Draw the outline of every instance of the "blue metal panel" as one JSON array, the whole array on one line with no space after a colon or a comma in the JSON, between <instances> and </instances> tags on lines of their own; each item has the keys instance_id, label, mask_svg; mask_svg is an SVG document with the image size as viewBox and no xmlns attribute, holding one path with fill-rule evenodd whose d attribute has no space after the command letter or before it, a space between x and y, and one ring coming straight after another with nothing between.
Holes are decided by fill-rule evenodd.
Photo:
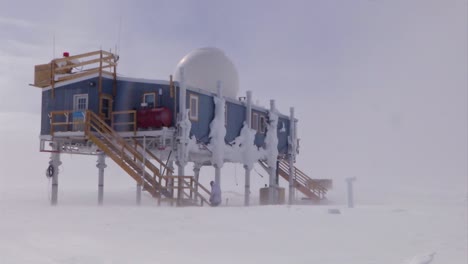
<instances>
[{"instance_id":1,"label":"blue metal panel","mask_svg":"<svg viewBox=\"0 0 468 264\"><path fill-rule=\"evenodd\" d=\"M95 82L96 85L99 78L90 78L90 79L73 83L63 86L54 89L54 95L52 98L52 90L43 91L42 96L41 130L41 135L45 135L50 134L50 126L49 113L52 111L69 110L73 110L73 105L74 95L81 94L88 94L88 109L93 111L97 114L99 105L98 98L98 88L94 85L90 85L90 82ZM55 131L65 130L65 128L59 128Z\"/></svg>"},{"instance_id":2,"label":"blue metal panel","mask_svg":"<svg viewBox=\"0 0 468 264\"><path fill-rule=\"evenodd\" d=\"M225 139L228 143L233 141L235 138L239 136L242 128L244 124L246 112L246 107L242 105L233 103L231 102L226 102L227 112L227 120L226 135Z\"/></svg>"},{"instance_id":3,"label":"blue metal panel","mask_svg":"<svg viewBox=\"0 0 468 264\"><path fill-rule=\"evenodd\" d=\"M289 119L279 117L278 128L278 150L280 154L287 154L288 150L288 137L290 133L290 128L289 123L290 125Z\"/></svg>"},{"instance_id":4,"label":"blue metal panel","mask_svg":"<svg viewBox=\"0 0 468 264\"><path fill-rule=\"evenodd\" d=\"M50 121L48 115L50 111L67 110L73 110L73 96L79 94L88 94L88 109L97 113L99 105L98 91L97 87L98 83L98 77L82 81L63 86L55 89L55 97L52 98L52 90L43 91L42 100L41 135L45 135L50 134ZM113 102L113 111L125 111L139 108L143 98L143 94L152 92L157 95L157 106L162 106L167 107L173 111L174 125L176 116L179 89L177 88L173 97L171 97L169 85L140 82L136 82L125 80L118 80L116 84L116 95ZM190 105L189 99L191 94L198 97L199 107L198 120L191 120L192 124L191 135L195 136L198 141L207 144L209 143L210 124L214 117L214 113L215 107L213 99L213 95L209 95L201 92L187 90L186 103L188 109ZM226 101L227 113L227 127L225 142L232 142L239 135L245 120L246 107L240 103ZM287 153L290 122L288 118L280 117L278 124L278 149L281 155ZM102 90L103 94L112 95L113 87L114 84L112 79L103 78L103 83ZM266 134L266 128L264 133L260 133L260 125L255 137L255 144L259 147L263 147ZM260 116L264 117L266 122L268 117L268 111L264 110L253 109L252 112L258 115L258 122L260 122Z\"/></svg>"},{"instance_id":5,"label":"blue metal panel","mask_svg":"<svg viewBox=\"0 0 468 264\"><path fill-rule=\"evenodd\" d=\"M264 117L264 120L267 121L268 114L267 111L261 111L252 109L252 115L256 114L258 116L257 123L257 128L258 126L257 132L255 136L255 145L258 147L264 147L264 143L266 135L266 128L264 132L260 131L260 122L261 118L259 117ZM265 126L266 127L266 123Z\"/></svg>"},{"instance_id":6,"label":"blue metal panel","mask_svg":"<svg viewBox=\"0 0 468 264\"><path fill-rule=\"evenodd\" d=\"M213 97L208 95L196 92L191 90L187 90L186 98L187 108L189 108L190 102L190 96L192 95L198 97L199 106L198 120L191 120L192 126L190 134L196 137L197 140L205 144L209 143L210 124L214 117L215 106L214 104Z\"/></svg>"},{"instance_id":7,"label":"blue metal panel","mask_svg":"<svg viewBox=\"0 0 468 264\"><path fill-rule=\"evenodd\" d=\"M174 114L174 104L175 98L171 97L169 85L149 83L128 81L126 80L118 80L117 84L117 88L116 95L114 99L114 111L123 111L134 110L139 109L143 101L143 97L145 93L155 93L157 100L156 105L159 107L166 107L170 109ZM129 116L116 116L118 122L122 122L129 121ZM175 115L173 115L173 124L175 124ZM125 128L121 127L121 129L126 130Z\"/></svg>"}]
</instances>

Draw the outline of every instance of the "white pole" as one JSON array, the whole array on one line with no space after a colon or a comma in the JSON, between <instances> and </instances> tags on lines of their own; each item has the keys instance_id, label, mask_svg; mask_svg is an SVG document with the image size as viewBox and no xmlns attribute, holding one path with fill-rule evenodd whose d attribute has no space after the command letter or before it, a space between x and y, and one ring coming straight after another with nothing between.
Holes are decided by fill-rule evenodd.
<instances>
[{"instance_id":1,"label":"white pole","mask_svg":"<svg viewBox=\"0 0 468 264\"><path fill-rule=\"evenodd\" d=\"M186 135L191 131L186 131L186 126L180 126L180 130L178 152L177 162L178 168L178 175L181 176L185 175L184 168L186 164L185 156L186 146ZM185 80L184 73L184 68L181 68L180 71L181 81L180 79L179 108L179 114L180 118L179 120L183 122L186 118L187 111L186 94Z\"/></svg>"},{"instance_id":2,"label":"white pole","mask_svg":"<svg viewBox=\"0 0 468 264\"><path fill-rule=\"evenodd\" d=\"M353 189L353 182L357 179L354 177L350 177L345 179L347 183L348 197L348 208L354 208L354 204Z\"/></svg>"},{"instance_id":3,"label":"white pole","mask_svg":"<svg viewBox=\"0 0 468 264\"><path fill-rule=\"evenodd\" d=\"M104 170L107 166L105 163L105 155L102 153L98 155L98 159L96 167L98 168L98 174L99 172L98 179L98 204L101 205L103 204L104 192Z\"/></svg>"},{"instance_id":4,"label":"white pole","mask_svg":"<svg viewBox=\"0 0 468 264\"><path fill-rule=\"evenodd\" d=\"M269 204L276 204L277 200L277 191L276 176L277 178L276 171L277 162L275 162L275 166L270 166L269 171ZM270 111L274 112L276 108L275 105L275 100L270 100ZM278 147L276 146L269 146L272 147Z\"/></svg>"},{"instance_id":5,"label":"white pole","mask_svg":"<svg viewBox=\"0 0 468 264\"><path fill-rule=\"evenodd\" d=\"M51 153L51 157L49 163L53 168L52 180L51 201L51 205L55 206L58 202L58 181L59 167L62 163L60 160L60 146L58 142L54 142L52 147L54 152Z\"/></svg>"},{"instance_id":6,"label":"white pole","mask_svg":"<svg viewBox=\"0 0 468 264\"><path fill-rule=\"evenodd\" d=\"M195 194L195 201L198 201L198 196L196 195L198 192L198 187L199 177L201 166L200 164L196 163L194 165L194 174L195 184L194 188Z\"/></svg>"},{"instance_id":7,"label":"white pole","mask_svg":"<svg viewBox=\"0 0 468 264\"><path fill-rule=\"evenodd\" d=\"M290 141L289 156L289 203L291 206L294 202L294 191L295 173L295 169L294 165L296 152L296 140L294 136L294 132L295 128L294 124L295 122L294 109L292 106L290 109L290 126L289 137Z\"/></svg>"},{"instance_id":8,"label":"white pole","mask_svg":"<svg viewBox=\"0 0 468 264\"><path fill-rule=\"evenodd\" d=\"M141 184L139 183L137 183L137 187L136 200L137 205L141 205L142 189L143 189L144 179L146 158L146 136L144 136L143 139L143 160L141 164L141 180Z\"/></svg>"},{"instance_id":9,"label":"white pole","mask_svg":"<svg viewBox=\"0 0 468 264\"><path fill-rule=\"evenodd\" d=\"M250 168L246 165L244 165L245 173L245 180L244 201L244 205L249 207L250 203L250 180L251 168ZM252 107L252 91L247 91L247 95L246 116L246 123L248 128L251 129L251 125Z\"/></svg>"},{"instance_id":10,"label":"white pole","mask_svg":"<svg viewBox=\"0 0 468 264\"><path fill-rule=\"evenodd\" d=\"M250 177L251 169L246 165L244 165L245 173L245 183L244 200L244 204L245 206L249 206L250 204Z\"/></svg>"}]
</instances>

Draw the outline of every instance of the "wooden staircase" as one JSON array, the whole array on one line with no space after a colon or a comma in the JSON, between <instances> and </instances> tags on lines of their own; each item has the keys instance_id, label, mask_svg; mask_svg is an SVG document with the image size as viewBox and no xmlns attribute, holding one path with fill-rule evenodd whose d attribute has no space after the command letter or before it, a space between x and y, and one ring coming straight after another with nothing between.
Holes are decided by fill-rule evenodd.
<instances>
[{"instance_id":1,"label":"wooden staircase","mask_svg":"<svg viewBox=\"0 0 468 264\"><path fill-rule=\"evenodd\" d=\"M328 189L323 186L318 180L313 179L308 176L298 168L294 167L295 173L294 187L307 197L305 198L314 201L320 201L325 199ZM289 163L285 160L279 160L278 165L277 172L281 177L287 181L289 181L289 177L290 177L289 173L290 169ZM258 161L262 167L267 170L268 166L265 161Z\"/></svg>"},{"instance_id":2,"label":"wooden staircase","mask_svg":"<svg viewBox=\"0 0 468 264\"><path fill-rule=\"evenodd\" d=\"M85 136L117 164L141 186L160 202L163 200L175 201L178 205L197 205L210 204L208 199L204 198L211 193L191 176L172 176L173 171L152 153L139 144L135 139L132 145L124 139L103 120L91 111L86 111L85 124ZM153 162L154 160L164 173L161 172ZM200 190L205 194L201 195Z\"/></svg>"}]
</instances>

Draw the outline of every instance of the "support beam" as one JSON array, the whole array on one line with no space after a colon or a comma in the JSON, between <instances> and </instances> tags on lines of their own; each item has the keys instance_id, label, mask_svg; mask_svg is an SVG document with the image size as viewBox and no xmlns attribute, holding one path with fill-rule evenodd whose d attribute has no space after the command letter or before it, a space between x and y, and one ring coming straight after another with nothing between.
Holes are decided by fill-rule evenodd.
<instances>
[{"instance_id":1,"label":"support beam","mask_svg":"<svg viewBox=\"0 0 468 264\"><path fill-rule=\"evenodd\" d=\"M98 155L98 158L96 167L97 167L99 172L98 179L98 205L102 205L103 204L104 192L104 170L107 166L105 163L105 155L102 153Z\"/></svg>"},{"instance_id":2,"label":"support beam","mask_svg":"<svg viewBox=\"0 0 468 264\"><path fill-rule=\"evenodd\" d=\"M269 204L277 204L279 200L278 192L277 177L278 177L277 172L278 153L277 148L278 142L277 135L277 131L278 118L276 114L275 100L270 100L270 122L267 133L268 142L267 144L270 149L271 153L269 153L268 161L269 169Z\"/></svg>"},{"instance_id":3,"label":"support beam","mask_svg":"<svg viewBox=\"0 0 468 264\"><path fill-rule=\"evenodd\" d=\"M249 206L250 204L250 176L251 170L248 166L244 166L245 172L245 183L244 200L244 204L245 206Z\"/></svg>"},{"instance_id":4,"label":"support beam","mask_svg":"<svg viewBox=\"0 0 468 264\"><path fill-rule=\"evenodd\" d=\"M144 175L146 167L146 144L146 136L144 136L143 139L143 159L141 163L141 183L145 182L144 181ZM143 185L139 183L137 183L136 194L136 201L137 205L141 205L141 200Z\"/></svg>"},{"instance_id":5,"label":"support beam","mask_svg":"<svg viewBox=\"0 0 468 264\"><path fill-rule=\"evenodd\" d=\"M249 207L250 203L250 179L251 167L248 166L252 164L246 165L248 164L244 164L245 174L245 180L244 201L244 205ZM247 91L246 102L246 119L245 117L247 127L251 130L252 104L252 91ZM254 144L254 141L250 143Z\"/></svg>"},{"instance_id":6,"label":"support beam","mask_svg":"<svg viewBox=\"0 0 468 264\"><path fill-rule=\"evenodd\" d=\"M296 176L295 173L295 168L294 166L297 148L296 146L295 129L295 120L294 109L292 106L290 109L290 121L289 142L289 160L288 158L289 166L289 199L288 201L289 205L295 204L294 203L294 184Z\"/></svg>"},{"instance_id":7,"label":"support beam","mask_svg":"<svg viewBox=\"0 0 468 264\"><path fill-rule=\"evenodd\" d=\"M183 190L181 187L182 184L180 179L177 179L177 186L180 188L177 188L177 206L181 206L182 204L182 200ZM178 176L185 176L185 164L178 162L177 161L178 171Z\"/></svg>"},{"instance_id":8,"label":"support beam","mask_svg":"<svg viewBox=\"0 0 468 264\"><path fill-rule=\"evenodd\" d=\"M354 177L350 177L345 179L347 183L348 199L348 208L354 208L354 201L353 186L353 182L357 179Z\"/></svg>"},{"instance_id":9,"label":"support beam","mask_svg":"<svg viewBox=\"0 0 468 264\"><path fill-rule=\"evenodd\" d=\"M199 181L199 177L200 173L201 165L197 163L195 163L194 166L193 170L194 172L194 178L196 183L200 182ZM195 191L195 201L198 201L198 195L197 197L196 193L198 193L198 184L195 184L195 188L194 186Z\"/></svg>"},{"instance_id":10,"label":"support beam","mask_svg":"<svg viewBox=\"0 0 468 264\"><path fill-rule=\"evenodd\" d=\"M49 163L49 168L53 168L51 170L52 183L51 194L51 205L55 206L58 202L58 183L59 167L62 163L60 160L60 147L58 143L54 142L52 147L55 152L52 152L51 155Z\"/></svg>"},{"instance_id":11,"label":"support beam","mask_svg":"<svg viewBox=\"0 0 468 264\"><path fill-rule=\"evenodd\" d=\"M221 181L220 183L221 179L221 168L216 165L214 166L215 168L215 181L214 179L215 185L216 183L220 190L220 199L222 203L222 196Z\"/></svg>"},{"instance_id":12,"label":"support beam","mask_svg":"<svg viewBox=\"0 0 468 264\"><path fill-rule=\"evenodd\" d=\"M137 182L136 191L136 203L137 205L141 205L141 201L142 185L138 183Z\"/></svg>"}]
</instances>

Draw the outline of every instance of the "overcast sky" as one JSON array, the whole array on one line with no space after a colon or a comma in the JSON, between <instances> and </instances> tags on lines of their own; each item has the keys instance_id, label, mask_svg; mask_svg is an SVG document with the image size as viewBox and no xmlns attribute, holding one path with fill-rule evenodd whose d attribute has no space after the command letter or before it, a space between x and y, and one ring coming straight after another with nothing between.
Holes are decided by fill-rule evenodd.
<instances>
[{"instance_id":1,"label":"overcast sky","mask_svg":"<svg viewBox=\"0 0 468 264\"><path fill-rule=\"evenodd\" d=\"M467 73L467 0L386 0L234 1L33 1L0 1L0 108L3 118L13 119L25 112L34 115L40 112L40 89L27 86L33 82L34 65L46 63L64 51L76 54L99 49L114 50L118 45L120 58L118 72L123 75L167 80L180 59L191 50L206 46L214 46L224 50L238 68L241 94L250 89L262 105L268 105L268 98L276 99L279 110L286 115L290 106L294 106L298 117L301 147L297 165L316 178L332 178L337 181L354 175L370 186L411 184L407 187L433 190L440 187L467 189ZM39 125L36 121L29 127L38 135ZM33 152L32 158L45 155Z\"/></svg>"}]
</instances>

